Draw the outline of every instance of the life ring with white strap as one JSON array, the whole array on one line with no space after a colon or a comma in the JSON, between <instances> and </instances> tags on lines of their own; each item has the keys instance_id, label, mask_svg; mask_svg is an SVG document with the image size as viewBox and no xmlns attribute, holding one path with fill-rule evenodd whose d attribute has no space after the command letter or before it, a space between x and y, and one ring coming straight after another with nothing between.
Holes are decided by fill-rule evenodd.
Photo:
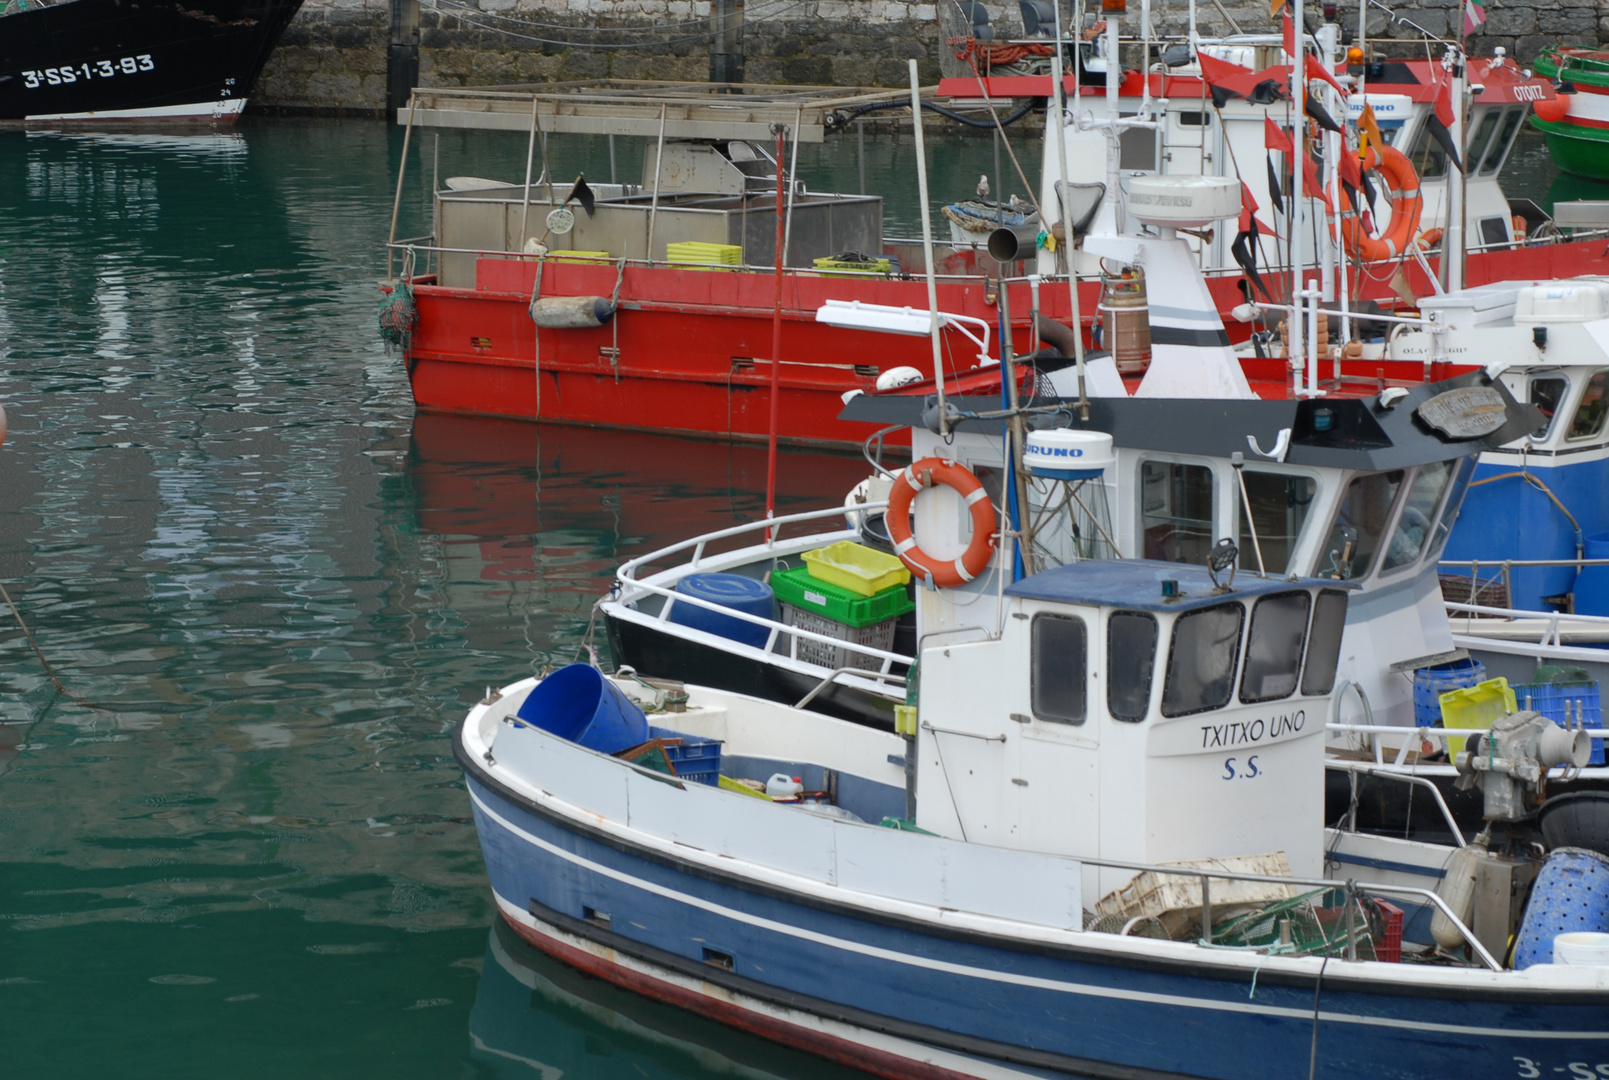
<instances>
[{"instance_id":1,"label":"life ring with white strap","mask_svg":"<svg viewBox=\"0 0 1609 1080\"><path fill-rule=\"evenodd\" d=\"M981 481L965 466L936 457L928 457L913 463L898 475L891 490L886 520L896 553L909 568L932 587L955 587L975 579L989 564L995 548L995 527L994 510ZM952 560L941 560L923 551L916 542L911 525L911 507L920 490L942 484L955 490L970 510L973 528L971 543L960 557Z\"/></svg>"},{"instance_id":2,"label":"life ring with white strap","mask_svg":"<svg viewBox=\"0 0 1609 1080\"><path fill-rule=\"evenodd\" d=\"M1384 182L1390 194L1391 217L1389 230L1377 238L1364 229L1359 210L1347 209L1339 191L1332 190L1332 203L1340 211L1342 240L1347 254L1368 262L1389 261L1405 253L1414 239L1420 222L1423 203L1418 178L1411 162L1402 152L1389 145L1369 146L1361 165L1364 171L1375 171Z\"/></svg>"}]
</instances>

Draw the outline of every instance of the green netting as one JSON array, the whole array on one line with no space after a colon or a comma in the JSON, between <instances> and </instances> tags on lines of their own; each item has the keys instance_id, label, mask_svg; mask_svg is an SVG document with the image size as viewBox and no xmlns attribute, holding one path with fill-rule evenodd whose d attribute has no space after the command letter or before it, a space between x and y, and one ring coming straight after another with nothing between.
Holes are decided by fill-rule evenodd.
<instances>
[{"instance_id":1,"label":"green netting","mask_svg":"<svg viewBox=\"0 0 1609 1080\"><path fill-rule=\"evenodd\" d=\"M1219 947L1248 949L1275 955L1319 955L1342 956L1348 952L1347 902L1344 892L1320 889L1243 914L1230 917L1214 925L1212 944ZM1356 941L1358 959L1375 959L1374 942L1383 935L1384 917L1374 903L1366 898L1356 897L1351 901L1352 919L1350 941Z\"/></svg>"}]
</instances>

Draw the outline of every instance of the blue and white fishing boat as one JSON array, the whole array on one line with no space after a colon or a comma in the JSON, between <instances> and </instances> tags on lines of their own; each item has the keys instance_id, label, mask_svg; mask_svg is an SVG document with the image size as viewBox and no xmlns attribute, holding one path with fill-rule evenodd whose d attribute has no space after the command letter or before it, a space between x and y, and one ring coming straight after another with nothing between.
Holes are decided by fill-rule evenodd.
<instances>
[{"instance_id":1,"label":"blue and white fishing boat","mask_svg":"<svg viewBox=\"0 0 1609 1080\"><path fill-rule=\"evenodd\" d=\"M1351 587L1333 579L1274 579L1150 561L1082 562L1036 573L1006 588L1003 626L991 639L924 647L917 703L896 735L740 694L690 687L651 731L624 699L649 707L666 698L627 676L610 680L583 666L507 686L470 711L455 735L500 915L527 941L582 970L738 1026L888 1076L1291 1077L1498 1075L1609 1063L1609 967L1539 965L1507 971L1445 900L1421 886L1325 879L1324 731ZM1432 907L1470 947L1470 962L1395 964L1382 914L1393 900ZM681 776L603 752L652 735L700 761ZM1580 758L1584 734L1563 732L1532 759L1544 770ZM819 801L778 803L753 787L792 792L791 776ZM1273 912L1266 941L1247 941L1245 913Z\"/></svg>"}]
</instances>

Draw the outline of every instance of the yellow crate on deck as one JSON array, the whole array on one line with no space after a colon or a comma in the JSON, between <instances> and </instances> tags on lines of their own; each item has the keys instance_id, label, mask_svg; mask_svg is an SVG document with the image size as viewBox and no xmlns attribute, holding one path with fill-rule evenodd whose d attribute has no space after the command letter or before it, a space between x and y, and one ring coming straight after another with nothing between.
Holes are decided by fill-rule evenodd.
<instances>
[{"instance_id":1,"label":"yellow crate on deck","mask_svg":"<svg viewBox=\"0 0 1609 1080\"><path fill-rule=\"evenodd\" d=\"M612 263L614 259L609 251L554 250L549 252L547 256L547 262L565 262L603 264Z\"/></svg>"},{"instance_id":2,"label":"yellow crate on deck","mask_svg":"<svg viewBox=\"0 0 1609 1080\"><path fill-rule=\"evenodd\" d=\"M911 579L910 572L899 558L850 541L842 541L824 548L802 553L810 577L841 587L861 596L872 597L892 587L907 584Z\"/></svg>"},{"instance_id":3,"label":"yellow crate on deck","mask_svg":"<svg viewBox=\"0 0 1609 1080\"><path fill-rule=\"evenodd\" d=\"M667 262L674 265L685 266L742 266L742 249L740 245L719 244L704 242L687 241L667 244Z\"/></svg>"},{"instance_id":4,"label":"yellow crate on deck","mask_svg":"<svg viewBox=\"0 0 1609 1080\"><path fill-rule=\"evenodd\" d=\"M830 256L813 259L813 267L818 270L865 276L888 276L892 271L892 261L887 258L879 257L862 260L848 260Z\"/></svg>"},{"instance_id":5,"label":"yellow crate on deck","mask_svg":"<svg viewBox=\"0 0 1609 1080\"><path fill-rule=\"evenodd\" d=\"M1516 696L1505 678L1499 677L1481 682L1474 686L1450 691L1441 695L1439 699L1445 728L1490 728L1492 723L1518 710ZM1447 739L1447 750L1449 757L1464 751L1467 739Z\"/></svg>"}]
</instances>

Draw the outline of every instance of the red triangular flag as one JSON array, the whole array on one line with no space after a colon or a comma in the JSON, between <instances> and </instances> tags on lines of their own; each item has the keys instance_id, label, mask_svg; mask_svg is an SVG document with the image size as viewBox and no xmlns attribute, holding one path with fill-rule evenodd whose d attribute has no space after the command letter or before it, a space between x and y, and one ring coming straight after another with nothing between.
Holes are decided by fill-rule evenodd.
<instances>
[{"instance_id":1,"label":"red triangular flag","mask_svg":"<svg viewBox=\"0 0 1609 1080\"><path fill-rule=\"evenodd\" d=\"M1347 92L1336 79L1331 71L1316 57L1309 54L1306 58L1305 73L1308 80L1316 78L1323 80L1333 87L1344 97Z\"/></svg>"},{"instance_id":2,"label":"red triangular flag","mask_svg":"<svg viewBox=\"0 0 1609 1080\"><path fill-rule=\"evenodd\" d=\"M1294 58L1299 54L1294 22L1287 6L1281 13L1282 21L1284 53Z\"/></svg>"},{"instance_id":3,"label":"red triangular flag","mask_svg":"<svg viewBox=\"0 0 1609 1080\"><path fill-rule=\"evenodd\" d=\"M1437 85L1437 94L1435 102L1435 116L1444 125L1450 126L1455 118L1450 96L1450 79L1444 74Z\"/></svg>"},{"instance_id":4,"label":"red triangular flag","mask_svg":"<svg viewBox=\"0 0 1609 1080\"><path fill-rule=\"evenodd\" d=\"M1354 189L1361 189L1362 183L1361 169L1357 157L1350 150L1343 146L1337 163L1340 180Z\"/></svg>"},{"instance_id":5,"label":"red triangular flag","mask_svg":"<svg viewBox=\"0 0 1609 1080\"><path fill-rule=\"evenodd\" d=\"M1288 133L1280 126L1275 123L1272 118L1265 115L1265 146L1267 150L1281 152L1287 154L1293 153L1293 143Z\"/></svg>"},{"instance_id":6,"label":"red triangular flag","mask_svg":"<svg viewBox=\"0 0 1609 1080\"><path fill-rule=\"evenodd\" d=\"M1307 197L1319 199L1332 214L1335 210L1317 177L1313 164L1312 159L1304 154L1302 159L1304 182L1304 193Z\"/></svg>"}]
</instances>

